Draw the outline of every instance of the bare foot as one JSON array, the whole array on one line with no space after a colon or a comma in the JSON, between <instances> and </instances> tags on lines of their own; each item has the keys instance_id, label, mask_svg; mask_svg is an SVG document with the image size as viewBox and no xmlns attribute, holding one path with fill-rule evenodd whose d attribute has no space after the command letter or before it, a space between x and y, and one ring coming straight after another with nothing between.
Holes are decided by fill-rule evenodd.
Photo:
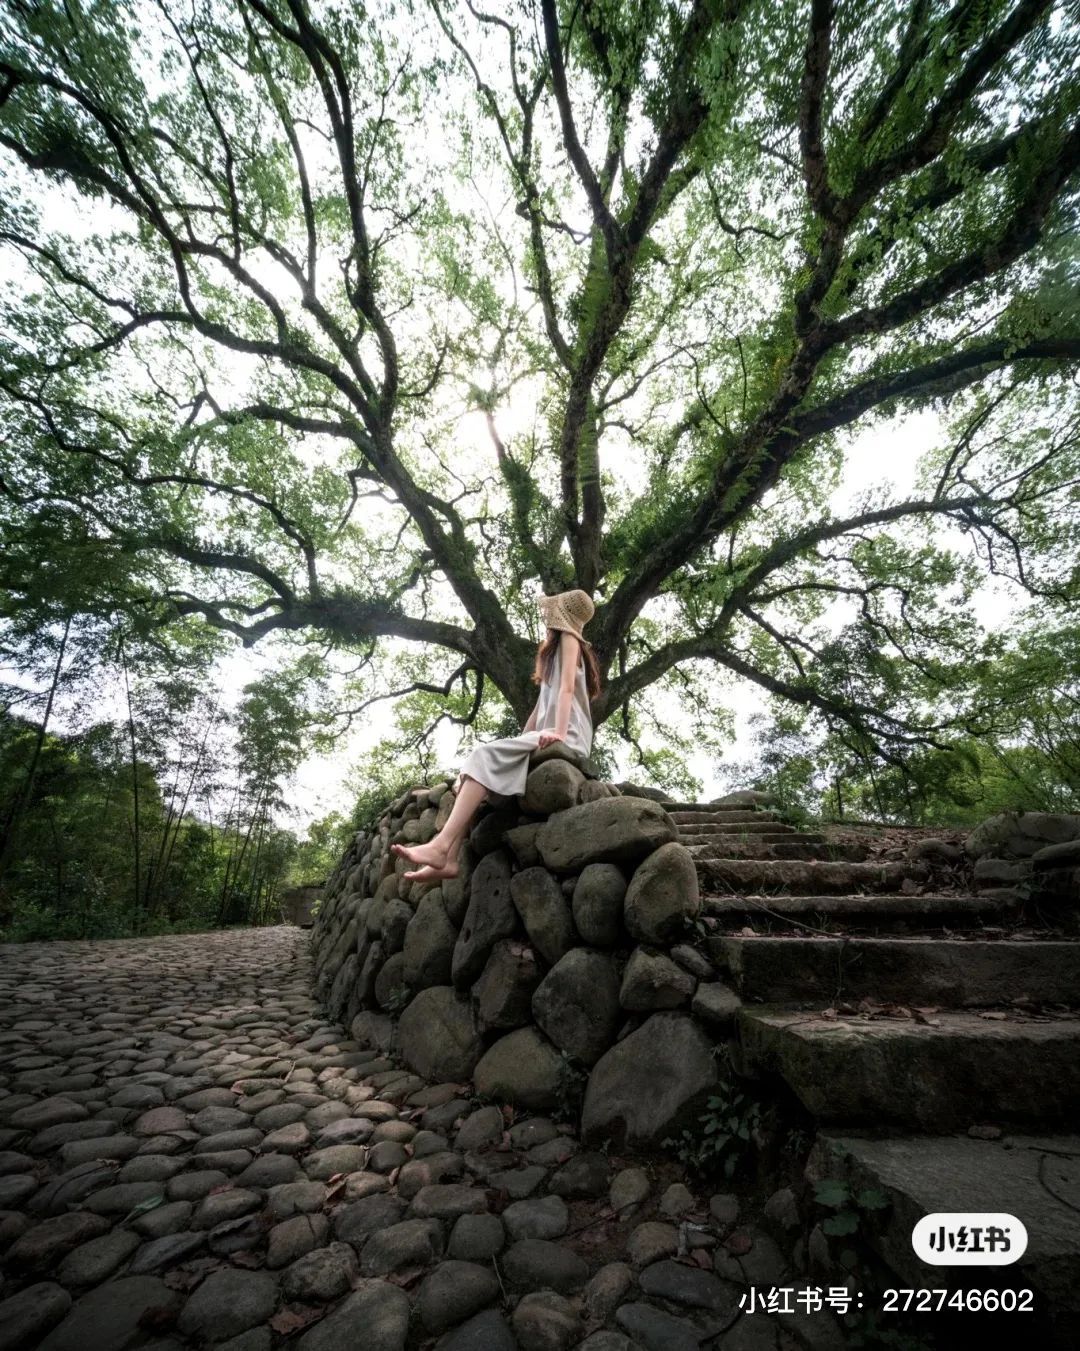
<instances>
[{"instance_id":1,"label":"bare foot","mask_svg":"<svg viewBox=\"0 0 1080 1351\"><path fill-rule=\"evenodd\" d=\"M438 868L445 864L448 851L431 840L429 843L411 846L396 844L391 845L391 851L413 863L429 865Z\"/></svg>"},{"instance_id":2,"label":"bare foot","mask_svg":"<svg viewBox=\"0 0 1080 1351\"><path fill-rule=\"evenodd\" d=\"M459 872L457 861L447 861L440 866L427 865L416 871L407 871L402 874L403 880L422 883L430 881L440 880L456 876Z\"/></svg>"}]
</instances>

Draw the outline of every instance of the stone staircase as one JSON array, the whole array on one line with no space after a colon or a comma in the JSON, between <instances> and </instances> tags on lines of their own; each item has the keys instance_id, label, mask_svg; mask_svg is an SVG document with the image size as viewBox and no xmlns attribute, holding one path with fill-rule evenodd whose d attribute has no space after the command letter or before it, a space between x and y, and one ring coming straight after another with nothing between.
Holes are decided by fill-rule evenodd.
<instances>
[{"instance_id":1,"label":"stone staircase","mask_svg":"<svg viewBox=\"0 0 1080 1351\"><path fill-rule=\"evenodd\" d=\"M1024 889L998 885L995 876L975 876L966 890L935 888L935 869L928 860L871 862L865 844L839 844L786 824L772 810L736 805L665 803L696 863L702 898L703 948L737 999L727 1045L735 1071L795 1098L817 1127L804 1178L810 1183L827 1176L884 1192L891 1204L869 1242L902 1286L1032 1289L1041 1345L1080 1346L1080 1134L1080 1079L1080 949L1074 917L1030 905ZM922 1215L941 1211L1010 1212L1025 1222L1029 1248L1018 1263L1004 1266L929 1267L912 1253L910 1230Z\"/></svg>"}]
</instances>

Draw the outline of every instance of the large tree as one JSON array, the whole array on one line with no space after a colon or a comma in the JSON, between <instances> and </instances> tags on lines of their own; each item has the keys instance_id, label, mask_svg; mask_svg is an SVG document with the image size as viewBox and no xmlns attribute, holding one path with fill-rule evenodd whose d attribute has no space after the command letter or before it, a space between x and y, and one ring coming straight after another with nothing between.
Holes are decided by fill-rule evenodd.
<instances>
[{"instance_id":1,"label":"large tree","mask_svg":"<svg viewBox=\"0 0 1080 1351\"><path fill-rule=\"evenodd\" d=\"M979 636L965 607L976 581L965 559L935 540L931 523L946 521L971 535L986 563L1051 604L1075 593L1077 426L1070 388L1080 356L1075 258L1080 89L1074 15L1051 0L799 0L519 0L485 10L471 0L381 0L373 6L304 0L20 0L7 6L0 43L0 238L12 261L0 340L2 579L22 613L125 613L160 626L204 621L248 644L276 631L311 636L371 661L387 637L412 640L430 655L420 685L468 720L497 693L519 719L531 706L532 590L583 586L598 603L590 632L607 679L593 716L602 723L660 681L707 701L711 673L725 670L894 746L936 735L964 712L957 692ZM942 411L943 438L911 497L866 499L839 515L828 506L853 435L871 422L928 407ZM458 440L463 413L487 428L486 449L463 455ZM839 601L850 609L846 640L825 643L824 616Z\"/></svg>"}]
</instances>

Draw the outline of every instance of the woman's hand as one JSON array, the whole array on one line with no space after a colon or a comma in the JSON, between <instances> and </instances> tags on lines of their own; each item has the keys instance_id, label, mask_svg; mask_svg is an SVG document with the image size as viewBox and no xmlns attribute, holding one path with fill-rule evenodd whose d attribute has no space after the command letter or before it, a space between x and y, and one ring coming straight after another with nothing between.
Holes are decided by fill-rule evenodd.
<instances>
[{"instance_id":1,"label":"woman's hand","mask_svg":"<svg viewBox=\"0 0 1080 1351\"><path fill-rule=\"evenodd\" d=\"M554 730L546 730L541 733L538 744L541 749L555 742L565 742L565 736Z\"/></svg>"}]
</instances>

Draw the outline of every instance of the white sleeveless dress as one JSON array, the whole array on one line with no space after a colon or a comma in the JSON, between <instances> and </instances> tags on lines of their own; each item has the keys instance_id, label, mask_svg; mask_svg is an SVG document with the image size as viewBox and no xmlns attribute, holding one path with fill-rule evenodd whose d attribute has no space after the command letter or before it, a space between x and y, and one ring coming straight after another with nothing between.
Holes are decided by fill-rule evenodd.
<instances>
[{"instance_id":1,"label":"white sleeveless dress","mask_svg":"<svg viewBox=\"0 0 1080 1351\"><path fill-rule=\"evenodd\" d=\"M475 747L463 763L454 786L455 793L459 790L463 775L467 774L485 786L493 797L515 795L524 792L530 754L536 750L542 732L555 731L561 674L562 643L556 649L549 681L541 681L536 717L536 729L516 736L498 739ZM565 743L568 748L587 756L592 748L593 728L581 646Z\"/></svg>"}]
</instances>

